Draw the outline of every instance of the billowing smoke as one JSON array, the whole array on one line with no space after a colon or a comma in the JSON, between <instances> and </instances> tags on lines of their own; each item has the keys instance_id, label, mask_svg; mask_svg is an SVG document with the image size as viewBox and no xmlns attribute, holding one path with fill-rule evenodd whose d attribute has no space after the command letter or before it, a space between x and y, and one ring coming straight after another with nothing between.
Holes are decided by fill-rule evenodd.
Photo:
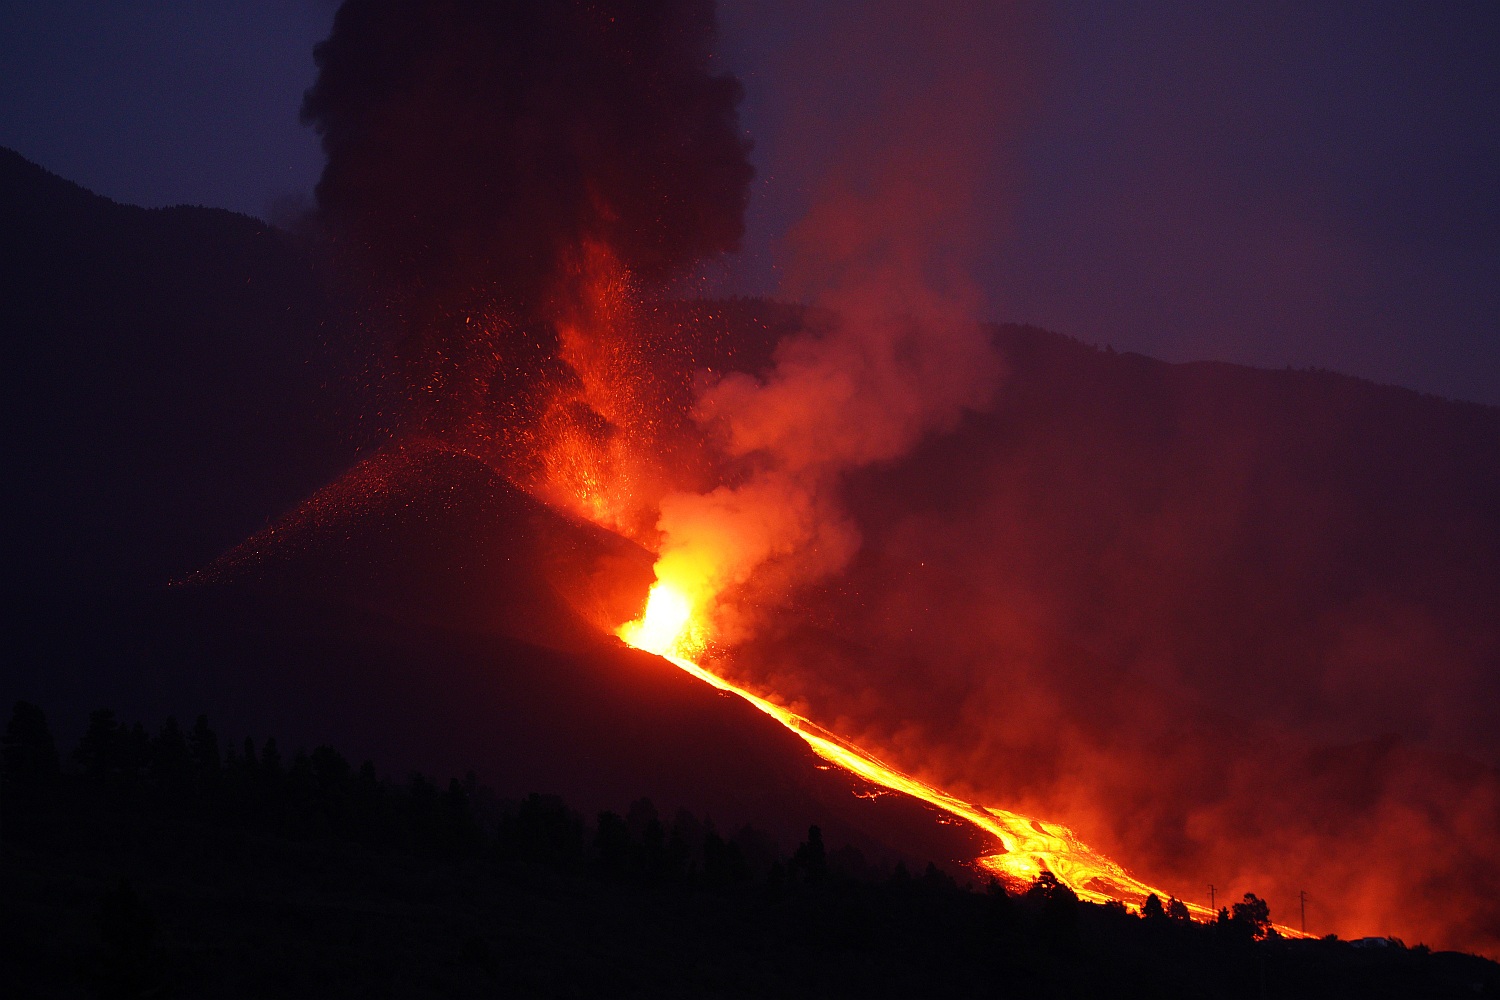
<instances>
[{"instance_id":1,"label":"billowing smoke","mask_svg":"<svg viewBox=\"0 0 1500 1000\"><path fill-rule=\"evenodd\" d=\"M1354 936L1393 933L1411 942L1500 953L1500 742L1493 723L1500 645L1492 611L1500 594L1497 450L1500 414L1322 374L1168 365L1094 349L1037 330L1003 330L1008 378L994 408L899 459L846 477L842 500L864 541L852 564L734 652L735 680L777 694L823 724L959 795L1072 825L1086 840L1152 883L1206 906L1211 881L1221 903L1250 891L1270 900L1274 917L1296 927L1305 890L1309 931Z\"/></svg>"},{"instance_id":2,"label":"billowing smoke","mask_svg":"<svg viewBox=\"0 0 1500 1000\"><path fill-rule=\"evenodd\" d=\"M319 213L338 239L381 281L421 309L458 309L487 298L521 313L538 308L585 243L602 242L639 281L656 282L739 245L752 170L736 114L742 87L711 65L717 25L713 0L574 0L461 3L427 0L346 0L337 13L331 35L314 50L320 74L305 100L302 116L321 133L328 161L316 191Z\"/></svg>"},{"instance_id":3,"label":"billowing smoke","mask_svg":"<svg viewBox=\"0 0 1500 1000\"><path fill-rule=\"evenodd\" d=\"M321 134L328 161L317 188L317 212L345 285L364 308L360 343L373 345L371 410L381 433L434 435L482 456L512 477L618 529L629 530L665 472L650 457L660 454L664 387L632 313L642 298L703 262L738 249L753 170L738 119L741 85L713 64L717 30L714 0L504 0L473 4L430 0L345 0L329 37L314 50L319 72L302 114Z\"/></svg>"},{"instance_id":4,"label":"billowing smoke","mask_svg":"<svg viewBox=\"0 0 1500 1000\"><path fill-rule=\"evenodd\" d=\"M1008 120L996 107L973 114L985 75L964 38L937 39L875 7L825 49L829 73L860 79L878 107L853 131L819 147L837 151L802 170L813 200L783 259L788 293L819 306L762 377L730 376L705 389L697 412L742 463L742 478L709 494L675 494L662 506L663 580L703 579L722 634L740 644L716 667L950 791L1066 824L1150 881L1206 906L1211 881L1221 905L1251 891L1271 900L1275 919L1296 926L1305 890L1309 931L1384 935L1500 953L1500 744L1493 725L1499 645L1492 620L1500 580L1496 414L1328 376L1158 364L1026 329L996 331L1009 363L994 397L996 362L969 322L976 304L959 265L984 239L974 181L987 150L957 122ZM849 108L823 90L815 61L792 61L812 77L782 70L812 109ZM766 606L823 574L827 586L802 589L793 609L745 624L740 608ZM886 55L874 73L850 72L850 47L875 39ZM949 65L955 86L926 89L901 67ZM802 150L807 134L767 137L783 156ZM911 55L909 48L942 43L946 58ZM956 33L994 39L960 19ZM807 111L808 134L828 119Z\"/></svg>"},{"instance_id":5,"label":"billowing smoke","mask_svg":"<svg viewBox=\"0 0 1500 1000\"><path fill-rule=\"evenodd\" d=\"M964 410L986 407L1000 382L998 358L977 317L982 302L966 272L976 246L982 244L985 194L978 186L996 152L998 111L1015 96L967 31L979 7L937 21L897 4L874 4L850 13L815 15L779 72L796 87L780 150L838 150L835 156L810 155L790 170L807 178L812 202L785 242L782 293L812 305L804 330L779 345L771 369L756 376L734 373L703 388L694 414L738 465L739 477L711 492L670 494L662 501L660 578L690 595L712 621L714 638L732 643L746 636L745 608L774 605L798 586L841 569L857 549L860 537L837 501L841 478L852 469L897 458L929 433L955 426ZM812 110L838 103L831 92L852 78L870 81L861 107L845 107L836 126ZM894 36L906 41L891 63L880 47Z\"/></svg>"},{"instance_id":6,"label":"billowing smoke","mask_svg":"<svg viewBox=\"0 0 1500 1000\"><path fill-rule=\"evenodd\" d=\"M661 501L661 576L707 604L730 587L748 586L758 605L796 585L841 569L858 545L858 534L841 513L835 497L840 475L849 469L898 456L929 431L952 425L965 407L981 407L993 391L999 366L980 327L957 312L882 312L893 303L871 302L867 308L855 308L852 299L844 310L827 315L828 328L785 341L777 351L775 367L763 379L736 373L705 389L696 415L720 435L726 453L744 462L743 480L705 494L675 493ZM717 608L717 638L733 642L742 624L731 605ZM919 309L932 304L915 298L901 304Z\"/></svg>"}]
</instances>

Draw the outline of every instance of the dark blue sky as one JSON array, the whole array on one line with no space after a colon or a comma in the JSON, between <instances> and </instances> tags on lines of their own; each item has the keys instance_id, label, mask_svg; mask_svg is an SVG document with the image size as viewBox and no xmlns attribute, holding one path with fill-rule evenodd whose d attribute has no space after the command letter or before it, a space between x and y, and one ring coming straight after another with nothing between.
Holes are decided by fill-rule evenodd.
<instances>
[{"instance_id":1,"label":"dark blue sky","mask_svg":"<svg viewBox=\"0 0 1500 1000\"><path fill-rule=\"evenodd\" d=\"M975 78L974 126L993 129L975 190L967 258L994 318L1030 321L1087 340L1176 360L1207 358L1270 366L1320 366L1459 398L1500 405L1500 5L1486 2L1430 4L1110 4L1057 0L1025 20L962 12L996 5L955 3L936 24L908 11L871 20L871 4L724 0L725 56L747 83L746 125L756 137L759 170L747 254L721 287L774 291L779 238L799 214L830 157L882 128L881 102L954 65L986 65ZM326 32L335 4L326 0L52 1L0 4L0 143L111 198L141 204L200 203L267 215L279 199L306 196L321 165L317 142L296 120L301 93L312 80L311 46Z\"/></svg>"}]
</instances>

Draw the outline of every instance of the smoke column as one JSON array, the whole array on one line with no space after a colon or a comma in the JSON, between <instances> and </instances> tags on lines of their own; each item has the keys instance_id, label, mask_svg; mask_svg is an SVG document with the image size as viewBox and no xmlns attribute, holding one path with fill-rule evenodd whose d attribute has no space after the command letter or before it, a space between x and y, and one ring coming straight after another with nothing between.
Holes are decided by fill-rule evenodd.
<instances>
[{"instance_id":1,"label":"smoke column","mask_svg":"<svg viewBox=\"0 0 1500 1000\"><path fill-rule=\"evenodd\" d=\"M782 294L814 306L806 329L779 345L772 368L760 376L732 374L702 389L695 415L739 466L739 479L705 494L673 493L661 502L659 576L710 616L712 637L732 644L751 626L742 609L774 602L792 588L841 569L859 545L859 534L839 508L840 476L852 469L900 457L926 434L954 426L965 409L985 408L1000 382L999 361L977 318L983 302L966 271L985 239L980 182L998 151L996 124L1006 122L1015 89L989 61L995 55L975 42L974 20L996 17L981 4L962 4L940 23L892 3L861 6L858 12L815 15L776 73L795 90L778 148L799 162L785 169L813 177L809 209L785 240ZM839 100L851 77L868 93L856 107ZM838 124L832 127L823 109L841 106Z\"/></svg>"},{"instance_id":2,"label":"smoke column","mask_svg":"<svg viewBox=\"0 0 1500 1000\"><path fill-rule=\"evenodd\" d=\"M316 190L317 215L342 275L365 305L371 331L398 345L393 406L438 409L437 425L466 424L470 437L533 426L559 407L558 392L584 395L592 373L576 371L578 359L611 353L577 339L627 336L601 322L584 332L578 318L618 287L649 290L709 259L738 249L752 172L738 117L740 82L712 65L718 29L713 0L575 0L460 3L431 0L346 0L336 14L331 36L314 49L319 75L304 99L303 119L320 133L328 160ZM606 435L609 423L586 401L568 400L578 414L566 430Z\"/></svg>"},{"instance_id":3,"label":"smoke column","mask_svg":"<svg viewBox=\"0 0 1500 1000\"><path fill-rule=\"evenodd\" d=\"M737 118L741 85L709 67L717 27L712 0L597 0L586 2L458 4L411 0L349 0L338 10L331 36L314 50L320 76L306 97L303 115L321 133L328 161L316 192L322 218L381 276L415 293L494 291L516 308L532 307L551 290L561 259L592 239L607 244L640 281L657 281L739 245L751 171Z\"/></svg>"}]
</instances>

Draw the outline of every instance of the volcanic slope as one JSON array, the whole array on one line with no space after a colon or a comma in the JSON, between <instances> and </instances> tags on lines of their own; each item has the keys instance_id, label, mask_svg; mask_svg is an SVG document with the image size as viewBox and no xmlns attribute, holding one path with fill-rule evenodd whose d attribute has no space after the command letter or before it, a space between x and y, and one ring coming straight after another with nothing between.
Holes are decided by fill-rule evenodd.
<instances>
[{"instance_id":1,"label":"volcanic slope","mask_svg":"<svg viewBox=\"0 0 1500 1000\"><path fill-rule=\"evenodd\" d=\"M1173 364L1087 345L1036 328L1002 326L993 335L1008 372L993 407L899 459L852 475L842 498L864 541L846 572L798 599L721 669L746 686L775 691L900 767L975 798L1069 825L1091 844L1169 890L1216 883L1221 901L1250 891L1269 898L1275 915L1295 914L1306 889L1309 930L1355 935L1382 932L1441 945L1500 951L1500 733L1494 726L1500 696L1500 411L1320 371L1260 370L1215 363ZM726 307L725 324L754 325L755 303Z\"/></svg>"},{"instance_id":2,"label":"volcanic slope","mask_svg":"<svg viewBox=\"0 0 1500 1000\"><path fill-rule=\"evenodd\" d=\"M669 815L680 806L705 814L727 831L749 821L791 846L816 822L832 844L852 844L873 861L953 864L975 858L983 845L973 832L904 797L880 794L817 759L800 739L743 702L715 691L659 658L626 648L602 626L626 619L641 604L650 580L651 555L620 538L543 506L468 455L419 444L391 448L356 467L287 516L165 594L80 634L70 622L30 615L31 655L55 665L50 675L11 679L9 693L45 704L78 705L86 696L147 717L206 708L222 731L277 735L283 746L334 735L355 754L442 775L473 769L501 794L555 793L582 809L617 808L646 795ZM70 688L68 662L108 660L102 691L97 668L88 670L93 690Z\"/></svg>"}]
</instances>

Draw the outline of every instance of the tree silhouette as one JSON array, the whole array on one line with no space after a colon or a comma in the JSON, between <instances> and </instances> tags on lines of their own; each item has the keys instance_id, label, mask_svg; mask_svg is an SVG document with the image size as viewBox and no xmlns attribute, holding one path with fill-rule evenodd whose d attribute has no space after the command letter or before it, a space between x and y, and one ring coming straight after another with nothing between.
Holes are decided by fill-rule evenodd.
<instances>
[{"instance_id":1,"label":"tree silhouette","mask_svg":"<svg viewBox=\"0 0 1500 1000\"><path fill-rule=\"evenodd\" d=\"M153 781L170 795L181 795L191 783L193 763L187 740L175 718L169 716L150 745L150 770Z\"/></svg>"},{"instance_id":2,"label":"tree silhouette","mask_svg":"<svg viewBox=\"0 0 1500 1000\"><path fill-rule=\"evenodd\" d=\"M1074 891L1049 871L1043 870L1028 889L1023 898L1036 913L1038 929L1055 944L1064 945L1072 943L1077 937L1077 916L1080 904L1079 898Z\"/></svg>"},{"instance_id":3,"label":"tree silhouette","mask_svg":"<svg viewBox=\"0 0 1500 1000\"><path fill-rule=\"evenodd\" d=\"M471 798L465 786L456 779L451 779L443 801L445 825L442 845L451 852L468 854L481 840L481 831L474 815Z\"/></svg>"},{"instance_id":4,"label":"tree silhouette","mask_svg":"<svg viewBox=\"0 0 1500 1000\"><path fill-rule=\"evenodd\" d=\"M1246 929L1255 940L1265 939L1270 930L1270 919L1268 903L1252 893L1246 893L1243 898L1243 902L1233 904L1231 921Z\"/></svg>"},{"instance_id":5,"label":"tree silhouette","mask_svg":"<svg viewBox=\"0 0 1500 1000\"><path fill-rule=\"evenodd\" d=\"M219 741L217 736L209 726L206 715L200 714L188 736L188 745L194 762L201 778L216 775L221 765Z\"/></svg>"},{"instance_id":6,"label":"tree silhouette","mask_svg":"<svg viewBox=\"0 0 1500 1000\"><path fill-rule=\"evenodd\" d=\"M260 767L263 774L270 779L276 779L280 777L282 770L282 760L275 738L268 738L263 745L260 755Z\"/></svg>"},{"instance_id":7,"label":"tree silhouette","mask_svg":"<svg viewBox=\"0 0 1500 1000\"><path fill-rule=\"evenodd\" d=\"M40 708L25 701L17 701L3 738L3 778L7 786L35 791L49 787L55 782L60 770L60 763L57 749L43 712Z\"/></svg>"},{"instance_id":8,"label":"tree silhouette","mask_svg":"<svg viewBox=\"0 0 1500 1000\"><path fill-rule=\"evenodd\" d=\"M630 864L630 852L631 844L628 826L625 820L612 811L605 811L598 814L596 825L595 849L599 874L606 879L621 879L628 873Z\"/></svg>"},{"instance_id":9,"label":"tree silhouette","mask_svg":"<svg viewBox=\"0 0 1500 1000\"><path fill-rule=\"evenodd\" d=\"M810 881L822 879L828 872L827 855L820 826L814 825L809 827L807 840L796 849L789 865L790 872L795 876L800 875Z\"/></svg>"},{"instance_id":10,"label":"tree silhouette","mask_svg":"<svg viewBox=\"0 0 1500 1000\"><path fill-rule=\"evenodd\" d=\"M73 762L83 774L96 780L102 780L120 768L122 735L113 710L101 709L91 713L88 727L73 754Z\"/></svg>"},{"instance_id":11,"label":"tree silhouette","mask_svg":"<svg viewBox=\"0 0 1500 1000\"><path fill-rule=\"evenodd\" d=\"M734 842L727 842L711 828L704 832L702 843L704 880L710 887L721 888L745 881L748 877L749 870L739 845Z\"/></svg>"},{"instance_id":12,"label":"tree silhouette","mask_svg":"<svg viewBox=\"0 0 1500 1000\"><path fill-rule=\"evenodd\" d=\"M557 868L568 868L582 865L585 851L585 825L582 817L572 812L560 798L532 793L511 812L501 817L498 830L498 840L502 851L527 861Z\"/></svg>"},{"instance_id":13,"label":"tree silhouette","mask_svg":"<svg viewBox=\"0 0 1500 1000\"><path fill-rule=\"evenodd\" d=\"M1048 904L1061 900L1065 902L1077 903L1077 897L1073 890L1056 877L1051 871L1043 870L1036 878L1025 894L1025 898L1035 903Z\"/></svg>"},{"instance_id":14,"label":"tree silhouette","mask_svg":"<svg viewBox=\"0 0 1500 1000\"><path fill-rule=\"evenodd\" d=\"M928 888L940 890L957 890L957 884L953 878L938 868L934 862L929 861L924 871L923 882Z\"/></svg>"}]
</instances>

